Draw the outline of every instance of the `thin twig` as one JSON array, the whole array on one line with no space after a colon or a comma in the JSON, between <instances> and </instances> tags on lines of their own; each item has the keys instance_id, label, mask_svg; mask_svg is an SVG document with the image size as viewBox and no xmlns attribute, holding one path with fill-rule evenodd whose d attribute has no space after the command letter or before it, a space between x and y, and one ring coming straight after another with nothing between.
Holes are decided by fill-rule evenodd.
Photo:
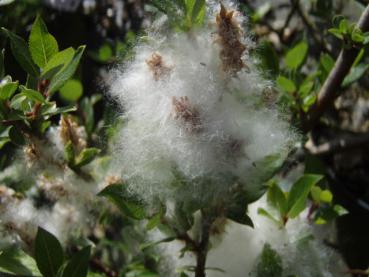
<instances>
[{"instance_id":1,"label":"thin twig","mask_svg":"<svg viewBox=\"0 0 369 277\"><path fill-rule=\"evenodd\" d=\"M310 139L306 144L304 148L308 150L310 154L322 156L323 155L327 155L333 153L341 152L349 150L353 148L362 147L360 146L368 145L369 141L369 133L364 133L366 134L358 134L354 136L344 137L328 142L318 145L314 145Z\"/></svg>"},{"instance_id":2,"label":"thin twig","mask_svg":"<svg viewBox=\"0 0 369 277\"><path fill-rule=\"evenodd\" d=\"M206 262L209 244L210 234L210 230L214 219L210 216L208 216L203 210L202 213L202 220L201 233L201 237L198 243L198 248L196 252L196 260L195 277L205 277L206 275Z\"/></svg>"},{"instance_id":3,"label":"thin twig","mask_svg":"<svg viewBox=\"0 0 369 277\"><path fill-rule=\"evenodd\" d=\"M302 21L311 35L315 43L321 47L325 52L331 53L331 52L323 38L320 38L318 35L319 31L316 27L309 19L306 15L302 8L300 4L300 0L290 0L291 4L296 10Z\"/></svg>"},{"instance_id":4,"label":"thin twig","mask_svg":"<svg viewBox=\"0 0 369 277\"><path fill-rule=\"evenodd\" d=\"M304 131L308 131L314 126L325 111L334 101L338 95L338 92L340 89L341 84L345 77L349 72L359 52L359 48L352 47L348 49L343 48L340 53L335 65L319 91L316 103L312 106L308 113L303 123L303 127ZM363 32L369 31L369 5L368 5L361 16L357 25Z\"/></svg>"}]
</instances>

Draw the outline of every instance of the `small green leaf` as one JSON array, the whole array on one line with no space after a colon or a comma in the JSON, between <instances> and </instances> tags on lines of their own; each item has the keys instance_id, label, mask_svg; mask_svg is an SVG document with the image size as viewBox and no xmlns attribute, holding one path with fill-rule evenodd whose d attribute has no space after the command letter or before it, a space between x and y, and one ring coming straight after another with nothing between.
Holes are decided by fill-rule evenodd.
<instances>
[{"instance_id":1,"label":"small green leaf","mask_svg":"<svg viewBox=\"0 0 369 277\"><path fill-rule=\"evenodd\" d=\"M37 268L35 260L20 249L15 247L10 247L1 251L0 256L0 272L4 273L13 274L17 276L40 276L41 274Z\"/></svg>"},{"instance_id":2,"label":"small green leaf","mask_svg":"<svg viewBox=\"0 0 369 277\"><path fill-rule=\"evenodd\" d=\"M75 162L75 156L72 142L70 141L68 141L65 146L64 149L64 158L70 166L74 166Z\"/></svg>"},{"instance_id":3,"label":"small green leaf","mask_svg":"<svg viewBox=\"0 0 369 277\"><path fill-rule=\"evenodd\" d=\"M141 245L140 247L141 251L142 251L149 248L153 247L159 244L164 243L170 242L176 239L176 237L174 236L172 237L170 237L164 238L160 240L153 242L146 243Z\"/></svg>"},{"instance_id":4,"label":"small green leaf","mask_svg":"<svg viewBox=\"0 0 369 277\"><path fill-rule=\"evenodd\" d=\"M258 214L264 216L268 218L277 224L280 224L280 222L271 215L268 211L263 208L259 207L257 210Z\"/></svg>"},{"instance_id":5,"label":"small green leaf","mask_svg":"<svg viewBox=\"0 0 369 277\"><path fill-rule=\"evenodd\" d=\"M342 40L344 39L344 37L340 30L336 28L330 28L332 29L328 29L328 32L332 34L339 39Z\"/></svg>"},{"instance_id":6,"label":"small green leaf","mask_svg":"<svg viewBox=\"0 0 369 277\"><path fill-rule=\"evenodd\" d=\"M81 153L76 157L75 162L75 167L77 167L78 168L88 164L89 163L100 153L100 150L96 148L84 148Z\"/></svg>"},{"instance_id":7,"label":"small green leaf","mask_svg":"<svg viewBox=\"0 0 369 277\"><path fill-rule=\"evenodd\" d=\"M64 260L62 247L56 237L47 231L39 227L38 230L35 241L35 257L37 265L41 273L45 276L52 277L56 275Z\"/></svg>"},{"instance_id":8,"label":"small green leaf","mask_svg":"<svg viewBox=\"0 0 369 277\"><path fill-rule=\"evenodd\" d=\"M351 69L350 73L346 76L344 80L343 79L342 87L347 87L353 83L361 78L369 68L369 64L365 63L360 63L360 64L352 68Z\"/></svg>"},{"instance_id":9,"label":"small green leaf","mask_svg":"<svg viewBox=\"0 0 369 277\"><path fill-rule=\"evenodd\" d=\"M113 56L113 51L109 44L105 44L101 46L98 51L98 60L103 61L101 62L106 62L110 60Z\"/></svg>"},{"instance_id":10,"label":"small green leaf","mask_svg":"<svg viewBox=\"0 0 369 277\"><path fill-rule=\"evenodd\" d=\"M246 225L252 227L250 228L254 228L254 225L252 220L246 213L245 209L231 209L233 210L228 210L227 214L227 218L231 219L231 220L240 224Z\"/></svg>"},{"instance_id":11,"label":"small green leaf","mask_svg":"<svg viewBox=\"0 0 369 277\"><path fill-rule=\"evenodd\" d=\"M48 102L47 104L43 105L43 107L41 109L41 114L44 116L51 116L64 113L75 111L77 110L76 106L72 105L63 107L57 107L55 103L53 102Z\"/></svg>"},{"instance_id":12,"label":"small green leaf","mask_svg":"<svg viewBox=\"0 0 369 277\"><path fill-rule=\"evenodd\" d=\"M73 75L77 68L85 48L85 46L80 46L75 53L72 60L64 67L51 79L49 87L49 92L52 93L56 91L62 87Z\"/></svg>"},{"instance_id":13,"label":"small green leaf","mask_svg":"<svg viewBox=\"0 0 369 277\"><path fill-rule=\"evenodd\" d=\"M18 87L18 81L14 82L10 82L5 84L1 86L0 87L0 100L7 100L11 98L16 91Z\"/></svg>"},{"instance_id":14,"label":"small green leaf","mask_svg":"<svg viewBox=\"0 0 369 277\"><path fill-rule=\"evenodd\" d=\"M38 15L32 27L29 39L29 49L33 60L41 69L45 66L52 56L58 52L58 46L57 42L53 36L49 34L47 28L45 24Z\"/></svg>"},{"instance_id":15,"label":"small green leaf","mask_svg":"<svg viewBox=\"0 0 369 277\"><path fill-rule=\"evenodd\" d=\"M264 18L269 12L272 8L272 7L271 3L267 2L258 7L258 8L252 16L252 20L255 22L257 22Z\"/></svg>"},{"instance_id":16,"label":"small green leaf","mask_svg":"<svg viewBox=\"0 0 369 277\"><path fill-rule=\"evenodd\" d=\"M328 54L324 53L320 55L320 63L326 72L327 73L329 73L333 67L335 63L334 59Z\"/></svg>"},{"instance_id":17,"label":"small green leaf","mask_svg":"<svg viewBox=\"0 0 369 277\"><path fill-rule=\"evenodd\" d=\"M363 34L360 29L356 28L355 28L351 34L351 37L352 41L356 42L357 43L362 43L364 42L364 38Z\"/></svg>"},{"instance_id":18,"label":"small green leaf","mask_svg":"<svg viewBox=\"0 0 369 277\"><path fill-rule=\"evenodd\" d=\"M314 81L304 81L299 88L299 93L301 97L305 97L305 96L309 95L312 90L314 86Z\"/></svg>"},{"instance_id":19,"label":"small green leaf","mask_svg":"<svg viewBox=\"0 0 369 277\"><path fill-rule=\"evenodd\" d=\"M312 93L313 94L310 94L305 97L304 97L302 105L302 108L304 112L307 112L312 105L316 102L316 95Z\"/></svg>"},{"instance_id":20,"label":"small green leaf","mask_svg":"<svg viewBox=\"0 0 369 277\"><path fill-rule=\"evenodd\" d=\"M320 201L320 197L322 190L319 186L313 186L311 189L310 194L311 192L311 196L314 202L319 203Z\"/></svg>"},{"instance_id":21,"label":"small green leaf","mask_svg":"<svg viewBox=\"0 0 369 277\"><path fill-rule=\"evenodd\" d=\"M205 0L195 0L195 1L194 5L192 9L192 13L191 20L192 18L192 23L197 24L201 24L203 21L205 14Z\"/></svg>"},{"instance_id":22,"label":"small green leaf","mask_svg":"<svg viewBox=\"0 0 369 277\"><path fill-rule=\"evenodd\" d=\"M35 90L24 88L26 89L22 90L21 94L25 96L29 99L33 101L38 102L44 103L45 101L45 100L42 94L39 92Z\"/></svg>"},{"instance_id":23,"label":"small green leaf","mask_svg":"<svg viewBox=\"0 0 369 277\"><path fill-rule=\"evenodd\" d=\"M14 128L14 126L8 126L7 128L2 130L1 132L0 130L0 139L4 139L9 138L9 132L11 128Z\"/></svg>"},{"instance_id":24,"label":"small green leaf","mask_svg":"<svg viewBox=\"0 0 369 277\"><path fill-rule=\"evenodd\" d=\"M278 210L282 218L287 212L288 207L287 204L287 199L284 193L275 181L274 181L268 190L267 197L268 202L274 207Z\"/></svg>"},{"instance_id":25,"label":"small green leaf","mask_svg":"<svg viewBox=\"0 0 369 277\"><path fill-rule=\"evenodd\" d=\"M74 48L70 47L68 48L63 50L57 53L53 56L51 58L45 66L42 71L42 73L41 77L44 79L49 79L53 76L58 72L65 68L72 60L75 54Z\"/></svg>"},{"instance_id":26,"label":"small green leaf","mask_svg":"<svg viewBox=\"0 0 369 277\"><path fill-rule=\"evenodd\" d=\"M113 184L115 185L110 185L103 189L97 196L102 196L106 197L112 201L121 211L121 212L127 216L138 220L146 218L146 210L143 203L125 191L125 187L124 184Z\"/></svg>"},{"instance_id":27,"label":"small green leaf","mask_svg":"<svg viewBox=\"0 0 369 277\"><path fill-rule=\"evenodd\" d=\"M293 70L298 68L303 62L307 54L308 48L308 44L304 41L299 42L297 45L287 52L286 56L285 57L285 62L286 66Z\"/></svg>"},{"instance_id":28,"label":"small green leaf","mask_svg":"<svg viewBox=\"0 0 369 277\"><path fill-rule=\"evenodd\" d=\"M16 94L12 99L10 103L10 107L17 110L24 110L24 102L27 101L27 97L25 95L21 94Z\"/></svg>"},{"instance_id":29,"label":"small green leaf","mask_svg":"<svg viewBox=\"0 0 369 277\"><path fill-rule=\"evenodd\" d=\"M306 174L296 181L290 191L288 197L288 217L291 218L297 217L305 208L305 203L312 186L316 185L322 178L324 176L310 174Z\"/></svg>"},{"instance_id":30,"label":"small green leaf","mask_svg":"<svg viewBox=\"0 0 369 277\"><path fill-rule=\"evenodd\" d=\"M67 81L64 86L60 88L60 97L64 100L71 102L79 101L77 100L82 96L83 92L83 88L81 83L79 80L73 79L71 79Z\"/></svg>"},{"instance_id":31,"label":"small green leaf","mask_svg":"<svg viewBox=\"0 0 369 277\"><path fill-rule=\"evenodd\" d=\"M332 193L328 190L323 190L320 195L320 201L326 203L331 203L333 199L333 197Z\"/></svg>"},{"instance_id":32,"label":"small green leaf","mask_svg":"<svg viewBox=\"0 0 369 277\"><path fill-rule=\"evenodd\" d=\"M296 87L294 83L289 79L283 76L279 76L276 81L278 86L283 90L289 93L292 93L296 91Z\"/></svg>"},{"instance_id":33,"label":"small green leaf","mask_svg":"<svg viewBox=\"0 0 369 277\"><path fill-rule=\"evenodd\" d=\"M68 263L63 271L62 277L86 277L88 272L89 261L91 252L91 246L87 246L75 254Z\"/></svg>"},{"instance_id":34,"label":"small green leaf","mask_svg":"<svg viewBox=\"0 0 369 277\"><path fill-rule=\"evenodd\" d=\"M349 28L349 23L347 19L342 19L339 24L339 30L342 34L346 34L348 32Z\"/></svg>"},{"instance_id":35,"label":"small green leaf","mask_svg":"<svg viewBox=\"0 0 369 277\"><path fill-rule=\"evenodd\" d=\"M149 220L146 226L147 231L148 230L152 230L153 229L161 223L162 213L160 212L158 213Z\"/></svg>"},{"instance_id":36,"label":"small green leaf","mask_svg":"<svg viewBox=\"0 0 369 277\"><path fill-rule=\"evenodd\" d=\"M10 40L10 42L11 50L15 58L22 68L31 75L37 77L39 74L39 70L37 66L33 61L30 54L27 44L22 38L16 35L8 30L4 28L1 29L7 34L7 35Z\"/></svg>"}]
</instances>

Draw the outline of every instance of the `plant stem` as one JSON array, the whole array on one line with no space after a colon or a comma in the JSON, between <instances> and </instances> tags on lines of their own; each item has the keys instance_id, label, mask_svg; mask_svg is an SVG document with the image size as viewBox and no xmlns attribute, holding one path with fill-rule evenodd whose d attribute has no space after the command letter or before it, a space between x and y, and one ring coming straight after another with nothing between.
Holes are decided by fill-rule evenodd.
<instances>
[{"instance_id":1,"label":"plant stem","mask_svg":"<svg viewBox=\"0 0 369 277\"><path fill-rule=\"evenodd\" d=\"M345 77L349 72L359 52L359 48L352 47L348 49L343 48L340 53L335 65L319 91L316 103L312 106L308 113L306 118L303 123L303 127L304 131L310 131L317 122L326 109L328 107L332 104L338 95L338 92L340 89L341 84ZM361 16L356 26L363 32L367 32L369 29L369 5L368 5Z\"/></svg>"},{"instance_id":2,"label":"plant stem","mask_svg":"<svg viewBox=\"0 0 369 277\"><path fill-rule=\"evenodd\" d=\"M202 213L202 219L201 234L196 251L195 251L197 259L196 260L195 277L205 277L206 275L205 268L206 270L206 262L208 250L210 234L210 229L214 219L206 214L203 210Z\"/></svg>"}]
</instances>

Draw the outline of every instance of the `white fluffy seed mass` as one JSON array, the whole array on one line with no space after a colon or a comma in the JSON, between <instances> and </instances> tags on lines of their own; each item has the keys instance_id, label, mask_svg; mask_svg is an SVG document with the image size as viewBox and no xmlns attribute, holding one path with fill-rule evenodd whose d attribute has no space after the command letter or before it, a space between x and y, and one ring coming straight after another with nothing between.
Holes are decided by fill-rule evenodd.
<instances>
[{"instance_id":1,"label":"white fluffy seed mass","mask_svg":"<svg viewBox=\"0 0 369 277\"><path fill-rule=\"evenodd\" d=\"M271 82L262 78L256 66L257 61L248 54L253 44L240 27L244 22L238 14L234 13L232 18L233 34L219 33L220 23L216 23L214 14L208 16L208 21L205 28L187 33L168 33L162 34L158 31L151 32L135 49L135 58L121 68L115 70L112 85L109 93L121 106L124 123L117 140L118 147L114 150L118 160L115 164L132 193L136 194L149 201L158 197L165 199L179 197L183 199L187 197L203 199L205 192L222 195L234 182L251 191L256 181L252 177L257 169L258 176L262 175L264 168L256 168L255 163L271 155L285 155L296 138L295 134L273 104L269 103L266 96L271 90ZM219 43L219 39L237 40L242 62L228 59L225 44ZM209 7L212 12L219 13L219 5ZM186 189L178 181L179 176L186 181ZM180 196L177 190L181 187Z\"/></svg>"}]
</instances>

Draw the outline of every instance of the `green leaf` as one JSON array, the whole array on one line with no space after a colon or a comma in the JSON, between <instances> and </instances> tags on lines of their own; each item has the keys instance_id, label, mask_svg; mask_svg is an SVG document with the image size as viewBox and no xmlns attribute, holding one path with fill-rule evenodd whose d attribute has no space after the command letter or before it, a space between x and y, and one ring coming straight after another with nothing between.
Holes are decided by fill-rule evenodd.
<instances>
[{"instance_id":1,"label":"green leaf","mask_svg":"<svg viewBox=\"0 0 369 277\"><path fill-rule=\"evenodd\" d=\"M316 185L322 178L324 176L310 174L306 174L296 181L290 191L288 197L288 217L291 218L297 217L305 208L305 203L312 186Z\"/></svg>"},{"instance_id":2,"label":"green leaf","mask_svg":"<svg viewBox=\"0 0 369 277\"><path fill-rule=\"evenodd\" d=\"M27 97L25 95L21 94L16 94L12 99L10 103L10 107L17 110L23 110L28 107L26 106L25 108L24 102L27 101Z\"/></svg>"},{"instance_id":3,"label":"green leaf","mask_svg":"<svg viewBox=\"0 0 369 277\"><path fill-rule=\"evenodd\" d=\"M311 192L311 196L314 202L319 203L320 201L320 197L322 190L319 186L313 186L311 189L310 194Z\"/></svg>"},{"instance_id":4,"label":"green leaf","mask_svg":"<svg viewBox=\"0 0 369 277\"><path fill-rule=\"evenodd\" d=\"M334 59L328 54L324 53L320 55L320 63L324 69L327 74L330 72L333 67L335 63Z\"/></svg>"},{"instance_id":5,"label":"green leaf","mask_svg":"<svg viewBox=\"0 0 369 277\"><path fill-rule=\"evenodd\" d=\"M53 102L48 102L47 104L43 105L43 107L41 109L41 114L44 116L51 116L64 113L75 111L77 110L76 106L72 105L67 106L63 107L57 107L55 103Z\"/></svg>"},{"instance_id":6,"label":"green leaf","mask_svg":"<svg viewBox=\"0 0 369 277\"><path fill-rule=\"evenodd\" d=\"M342 19L339 24L339 30L342 34L346 34L348 32L349 28L349 23L347 19Z\"/></svg>"},{"instance_id":7,"label":"green leaf","mask_svg":"<svg viewBox=\"0 0 369 277\"><path fill-rule=\"evenodd\" d=\"M271 215L268 211L263 208L259 207L257 210L258 214L264 216L268 218L277 224L280 224L280 222Z\"/></svg>"},{"instance_id":8,"label":"green leaf","mask_svg":"<svg viewBox=\"0 0 369 277\"><path fill-rule=\"evenodd\" d=\"M75 79L71 79L66 82L64 86L60 88L60 97L64 100L71 102L79 101L77 100L82 96L83 92L83 88L82 85L80 81Z\"/></svg>"},{"instance_id":9,"label":"green leaf","mask_svg":"<svg viewBox=\"0 0 369 277\"><path fill-rule=\"evenodd\" d=\"M33 101L38 102L44 103L45 101L45 100L42 94L39 92L35 90L25 88L21 93L21 94L25 96L29 99Z\"/></svg>"},{"instance_id":10,"label":"green leaf","mask_svg":"<svg viewBox=\"0 0 369 277\"><path fill-rule=\"evenodd\" d=\"M326 203L331 203L333 199L333 197L332 193L328 190L323 190L320 195L320 201Z\"/></svg>"},{"instance_id":11,"label":"green leaf","mask_svg":"<svg viewBox=\"0 0 369 277\"><path fill-rule=\"evenodd\" d=\"M49 34L47 28L45 24L38 15L32 27L29 39L29 49L33 60L41 69L45 66L52 56L58 52L58 46L57 42L53 36Z\"/></svg>"},{"instance_id":12,"label":"green leaf","mask_svg":"<svg viewBox=\"0 0 369 277\"><path fill-rule=\"evenodd\" d=\"M193 5L192 12L192 17L191 15L192 23L195 24L201 24L203 21L205 14L205 0L195 0L194 7Z\"/></svg>"},{"instance_id":13,"label":"green leaf","mask_svg":"<svg viewBox=\"0 0 369 277\"><path fill-rule=\"evenodd\" d=\"M314 81L305 80L301 85L299 88L299 93L301 97L305 97L305 96L309 95L312 90L314 86Z\"/></svg>"},{"instance_id":14,"label":"green leaf","mask_svg":"<svg viewBox=\"0 0 369 277\"><path fill-rule=\"evenodd\" d=\"M106 62L110 60L113 56L113 51L109 44L105 44L101 46L98 51L98 60L103 61L101 62Z\"/></svg>"},{"instance_id":15,"label":"green leaf","mask_svg":"<svg viewBox=\"0 0 369 277\"><path fill-rule=\"evenodd\" d=\"M146 218L146 210L143 203L136 199L125 190L124 184L113 184L115 185L110 185L103 189L97 196L103 196L109 199L119 208L121 212L127 216L138 220Z\"/></svg>"},{"instance_id":16,"label":"green leaf","mask_svg":"<svg viewBox=\"0 0 369 277\"><path fill-rule=\"evenodd\" d=\"M279 58L274 48L271 43L267 41L263 41L258 48L257 54L260 59L262 69L268 74L275 78L279 73Z\"/></svg>"},{"instance_id":17,"label":"green leaf","mask_svg":"<svg viewBox=\"0 0 369 277\"><path fill-rule=\"evenodd\" d=\"M272 7L271 3L267 2L258 7L258 8L252 16L252 20L255 22L257 22L264 18L266 14L268 14Z\"/></svg>"},{"instance_id":18,"label":"green leaf","mask_svg":"<svg viewBox=\"0 0 369 277\"><path fill-rule=\"evenodd\" d=\"M369 64L365 63L362 63L352 68L351 69L350 73L346 76L344 80L343 79L342 87L347 87L353 83L361 78L369 68Z\"/></svg>"},{"instance_id":19,"label":"green leaf","mask_svg":"<svg viewBox=\"0 0 369 277\"><path fill-rule=\"evenodd\" d=\"M1 86L0 87L0 100L7 100L11 98L16 91L18 87L18 81L14 82L9 82Z\"/></svg>"},{"instance_id":20,"label":"green leaf","mask_svg":"<svg viewBox=\"0 0 369 277\"><path fill-rule=\"evenodd\" d=\"M287 204L287 199L284 193L275 181L274 181L268 190L267 197L268 202L274 207L278 210L282 218L287 212L288 207Z\"/></svg>"},{"instance_id":21,"label":"green leaf","mask_svg":"<svg viewBox=\"0 0 369 277\"><path fill-rule=\"evenodd\" d=\"M304 97L302 105L303 111L307 112L312 105L316 102L316 97L317 97L314 93L310 94L305 97Z\"/></svg>"},{"instance_id":22,"label":"green leaf","mask_svg":"<svg viewBox=\"0 0 369 277\"><path fill-rule=\"evenodd\" d=\"M75 162L75 167L77 167L78 168L88 164L89 163L100 153L100 150L96 148L84 148L81 153L76 157Z\"/></svg>"},{"instance_id":23,"label":"green leaf","mask_svg":"<svg viewBox=\"0 0 369 277\"><path fill-rule=\"evenodd\" d=\"M357 43L362 43L364 42L364 38L363 34L361 30L357 28L355 28L351 34L351 37L352 41L356 42Z\"/></svg>"},{"instance_id":24,"label":"green leaf","mask_svg":"<svg viewBox=\"0 0 369 277\"><path fill-rule=\"evenodd\" d=\"M35 260L20 249L15 247L10 247L1 251L0 258L0 272L11 274L14 274L18 276L40 276L41 274L37 268Z\"/></svg>"},{"instance_id":25,"label":"green leaf","mask_svg":"<svg viewBox=\"0 0 369 277\"><path fill-rule=\"evenodd\" d=\"M283 265L282 260L279 254L273 249L272 249L270 245L266 243L264 246L259 258L259 260L257 264L256 273L257 271L257 277L282 277L283 271Z\"/></svg>"},{"instance_id":26,"label":"green leaf","mask_svg":"<svg viewBox=\"0 0 369 277\"><path fill-rule=\"evenodd\" d=\"M10 130L15 127L13 126L11 126L7 127L4 131L3 129L0 133L0 149L4 147L7 143L11 141L10 136Z\"/></svg>"},{"instance_id":27,"label":"green leaf","mask_svg":"<svg viewBox=\"0 0 369 277\"><path fill-rule=\"evenodd\" d=\"M150 219L147 224L146 227L147 230L151 230L153 229L161 223L162 214L163 213L159 212Z\"/></svg>"},{"instance_id":28,"label":"green leaf","mask_svg":"<svg viewBox=\"0 0 369 277\"><path fill-rule=\"evenodd\" d=\"M22 38L18 36L4 28L1 29L7 34L7 35L10 40L10 42L11 50L15 58L22 68L28 73L33 76L37 77L39 74L39 70L37 66L33 61L30 54L27 44Z\"/></svg>"},{"instance_id":29,"label":"green leaf","mask_svg":"<svg viewBox=\"0 0 369 277\"><path fill-rule=\"evenodd\" d=\"M65 68L72 60L75 54L75 50L71 47L68 48L63 50L57 53L53 56L51 58L45 66L42 71L42 73L41 77L44 79L49 79L53 76L58 72Z\"/></svg>"},{"instance_id":30,"label":"green leaf","mask_svg":"<svg viewBox=\"0 0 369 277\"><path fill-rule=\"evenodd\" d=\"M240 224L246 225L251 227L254 228L254 225L252 220L246 213L245 209L232 209L227 211L227 218L228 218Z\"/></svg>"},{"instance_id":31,"label":"green leaf","mask_svg":"<svg viewBox=\"0 0 369 277\"><path fill-rule=\"evenodd\" d=\"M2 49L0 52L0 82L1 80L5 75L4 57L5 55L5 49Z\"/></svg>"},{"instance_id":32,"label":"green leaf","mask_svg":"<svg viewBox=\"0 0 369 277\"><path fill-rule=\"evenodd\" d=\"M69 141L65 144L64 149L64 158L70 167L75 165L75 155L72 142L70 141Z\"/></svg>"},{"instance_id":33,"label":"green leaf","mask_svg":"<svg viewBox=\"0 0 369 277\"><path fill-rule=\"evenodd\" d=\"M91 250L91 246L87 246L75 254L68 263L65 268L63 272L63 277L86 277L88 272L88 268Z\"/></svg>"},{"instance_id":34,"label":"green leaf","mask_svg":"<svg viewBox=\"0 0 369 277\"><path fill-rule=\"evenodd\" d=\"M49 87L49 92L52 93L56 91L62 87L73 75L77 68L85 48L85 46L80 46L75 53L71 61L64 67L51 79Z\"/></svg>"},{"instance_id":35,"label":"green leaf","mask_svg":"<svg viewBox=\"0 0 369 277\"><path fill-rule=\"evenodd\" d=\"M162 243L170 242L176 239L176 237L174 236L172 237L170 237L164 238L160 240L153 242L146 243L141 245L140 248L142 252L144 250L150 248Z\"/></svg>"},{"instance_id":36,"label":"green leaf","mask_svg":"<svg viewBox=\"0 0 369 277\"><path fill-rule=\"evenodd\" d=\"M64 260L62 247L56 237L47 231L40 227L39 226L35 241L35 257L37 265L40 271L44 276L51 277L56 276L56 275Z\"/></svg>"},{"instance_id":37,"label":"green leaf","mask_svg":"<svg viewBox=\"0 0 369 277\"><path fill-rule=\"evenodd\" d=\"M279 76L276 81L278 86L283 90L289 93L292 93L296 91L296 87L294 83L289 79L283 76Z\"/></svg>"},{"instance_id":38,"label":"green leaf","mask_svg":"<svg viewBox=\"0 0 369 277\"><path fill-rule=\"evenodd\" d=\"M342 40L344 39L344 37L340 30L336 28L330 28L332 29L328 29L328 32L332 34L339 39Z\"/></svg>"},{"instance_id":39,"label":"green leaf","mask_svg":"<svg viewBox=\"0 0 369 277\"><path fill-rule=\"evenodd\" d=\"M286 66L293 70L298 68L303 62L307 54L308 50L308 44L304 41L299 42L297 45L287 52L286 56L285 57L285 62Z\"/></svg>"}]
</instances>

